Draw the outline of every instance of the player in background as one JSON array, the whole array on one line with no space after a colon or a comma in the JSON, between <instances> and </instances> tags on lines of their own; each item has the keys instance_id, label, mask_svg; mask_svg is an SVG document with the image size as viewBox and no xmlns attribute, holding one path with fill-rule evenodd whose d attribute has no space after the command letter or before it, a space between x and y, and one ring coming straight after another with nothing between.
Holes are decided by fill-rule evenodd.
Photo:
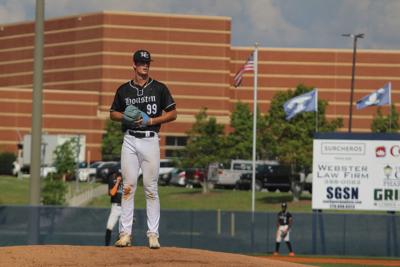
<instances>
[{"instance_id":1,"label":"player in background","mask_svg":"<svg viewBox=\"0 0 400 267\"><path fill-rule=\"evenodd\" d=\"M149 75L150 65L152 60L149 52L145 50L137 50L133 56L133 79L121 85L117 90L110 111L110 118L115 121L121 121L124 134L124 139L121 152L121 167L124 186L121 206L122 210L120 222L120 233L119 240L114 244L118 247L126 247L131 245L132 239L132 228L134 213L134 196L137 186L139 169L141 169L143 174L143 184L146 200L147 224L148 228L147 235L150 248L160 248L159 235L160 205L158 191L158 181L160 162L159 131L162 124L175 120L177 116L176 106L174 100L165 84L153 79ZM126 117L124 119L124 111L128 105L134 105L139 109L141 114L140 118L133 122L129 122Z\"/></svg>"},{"instance_id":2,"label":"player in background","mask_svg":"<svg viewBox=\"0 0 400 267\"><path fill-rule=\"evenodd\" d=\"M287 203L283 202L281 205L282 210L278 213L277 220L276 244L274 255L279 255L279 249L282 239L285 241L289 250L289 256L293 256L295 255L292 248L290 241L290 231L292 227L293 222L293 218L291 214L287 210Z\"/></svg>"},{"instance_id":3,"label":"player in background","mask_svg":"<svg viewBox=\"0 0 400 267\"><path fill-rule=\"evenodd\" d=\"M118 221L120 217L121 213L121 201L123 186L121 173L118 173L111 175L108 182L108 192L110 197L111 205L111 210L108 218L106 231L105 238L105 246L109 246L113 229L115 225Z\"/></svg>"}]
</instances>

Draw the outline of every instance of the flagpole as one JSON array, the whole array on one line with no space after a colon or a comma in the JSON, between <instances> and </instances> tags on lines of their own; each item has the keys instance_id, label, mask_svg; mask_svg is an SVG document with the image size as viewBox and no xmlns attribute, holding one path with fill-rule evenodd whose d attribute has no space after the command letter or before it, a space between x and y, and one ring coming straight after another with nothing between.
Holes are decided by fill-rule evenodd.
<instances>
[{"instance_id":1,"label":"flagpole","mask_svg":"<svg viewBox=\"0 0 400 267\"><path fill-rule=\"evenodd\" d=\"M252 208L251 217L251 245L252 251L254 251L255 239L255 202L255 192L256 170L256 144L257 122L257 87L258 65L258 43L256 42L253 56L254 62L254 88L253 111L253 134L252 157L252 205L251 210Z\"/></svg>"},{"instance_id":2,"label":"flagpole","mask_svg":"<svg viewBox=\"0 0 400 267\"><path fill-rule=\"evenodd\" d=\"M252 156L252 220L254 220L255 204L255 183L256 155L256 144L257 122L257 87L258 65L258 43L255 43L254 56L254 89L253 110L253 135Z\"/></svg>"}]
</instances>

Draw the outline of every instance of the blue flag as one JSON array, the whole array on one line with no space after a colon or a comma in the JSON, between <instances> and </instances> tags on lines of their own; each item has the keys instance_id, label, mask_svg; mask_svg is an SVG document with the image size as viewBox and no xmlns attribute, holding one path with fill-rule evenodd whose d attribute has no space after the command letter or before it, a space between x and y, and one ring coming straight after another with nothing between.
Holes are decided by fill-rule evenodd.
<instances>
[{"instance_id":1,"label":"blue flag","mask_svg":"<svg viewBox=\"0 0 400 267\"><path fill-rule=\"evenodd\" d=\"M374 92L368 95L361 99L361 100L357 101L356 106L357 109L362 109L369 106L377 106L390 105L391 103L391 83L389 82L389 83L385 84L383 88L380 88Z\"/></svg>"},{"instance_id":2,"label":"blue flag","mask_svg":"<svg viewBox=\"0 0 400 267\"><path fill-rule=\"evenodd\" d=\"M318 106L317 102L318 100L318 96L317 89L314 89L314 90L304 94L295 97L291 99L284 103L284 110L286 114L286 120L290 120L291 119L298 114L304 112L316 111L318 110Z\"/></svg>"}]
</instances>

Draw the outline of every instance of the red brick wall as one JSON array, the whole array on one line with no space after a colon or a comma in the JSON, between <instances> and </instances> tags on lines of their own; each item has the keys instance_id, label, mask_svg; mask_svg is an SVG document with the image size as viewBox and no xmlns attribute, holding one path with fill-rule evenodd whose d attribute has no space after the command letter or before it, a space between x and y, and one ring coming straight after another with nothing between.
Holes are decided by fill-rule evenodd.
<instances>
[{"instance_id":1,"label":"red brick wall","mask_svg":"<svg viewBox=\"0 0 400 267\"><path fill-rule=\"evenodd\" d=\"M229 116L234 103L239 100L253 105L253 78L251 73L246 74L241 87L237 89L231 86L233 77L252 51L251 47L231 47L231 18L134 13L105 12L94 14L87 14L48 20L45 24L43 132L51 133L86 134L87 149L93 159L101 159L101 142L104 125L116 88L132 77L132 51L143 48L150 50L154 61L151 67L151 76L167 84L176 100L179 115L177 121L162 126L161 144L162 156L165 151L165 135L182 136L191 126L194 121L194 115L203 107L207 107L210 114L229 127ZM347 123L352 54L352 50L318 49L295 49L259 48L258 100L262 113L268 112L270 101L275 93L295 87L299 83L319 88L319 97L329 101L328 118L343 117L346 131ZM33 22L5 25L0 35L0 149L15 151L19 132L22 136L30 132L32 94L34 27ZM388 81L392 81L393 92L392 97L394 104L399 100L400 51L381 51L359 50L357 56L355 95L356 100L378 88ZM377 109L370 108L353 112L353 131L369 131L370 122Z\"/></svg>"}]
</instances>

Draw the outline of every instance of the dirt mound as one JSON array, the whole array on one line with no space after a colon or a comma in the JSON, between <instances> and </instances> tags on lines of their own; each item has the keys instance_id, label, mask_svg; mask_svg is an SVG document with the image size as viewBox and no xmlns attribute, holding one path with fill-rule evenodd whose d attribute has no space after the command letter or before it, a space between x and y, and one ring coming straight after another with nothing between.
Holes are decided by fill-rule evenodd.
<instances>
[{"instance_id":1,"label":"dirt mound","mask_svg":"<svg viewBox=\"0 0 400 267\"><path fill-rule=\"evenodd\" d=\"M280 266L284 267L289 266L307 266L299 264L277 261L269 259L228 253L214 252L204 250L169 247L164 247L158 250L152 250L146 247L117 248L113 247L79 246L51 245L41 245L37 246L26 246L0 247L0 266L21 266L28 267L32 266L51 267L63 266L86 267L91 267L110 266L114 267L135 266L264 266Z\"/></svg>"}]
</instances>

